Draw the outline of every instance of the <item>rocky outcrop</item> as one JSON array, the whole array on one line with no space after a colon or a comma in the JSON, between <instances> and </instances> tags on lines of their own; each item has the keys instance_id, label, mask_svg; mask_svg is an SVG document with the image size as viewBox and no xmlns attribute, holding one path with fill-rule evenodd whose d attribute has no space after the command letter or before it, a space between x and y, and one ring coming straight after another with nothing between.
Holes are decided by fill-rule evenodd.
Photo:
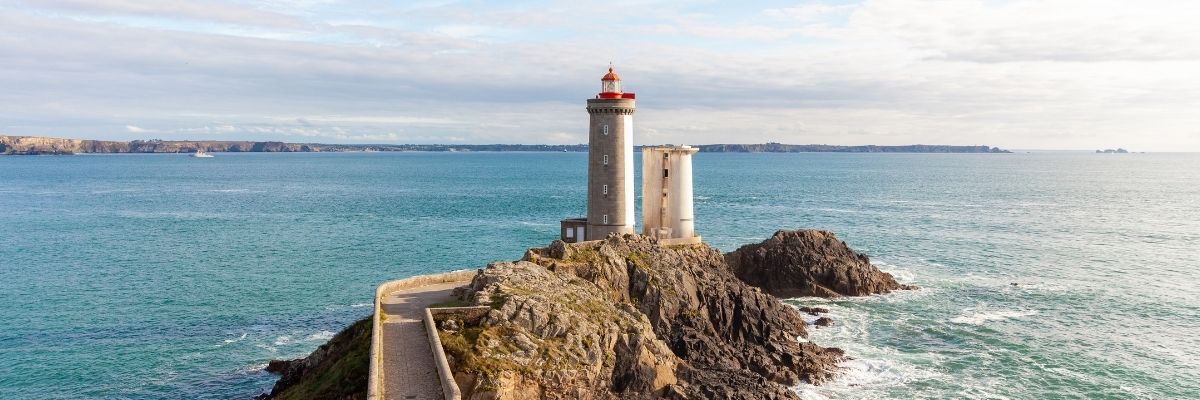
<instances>
[{"instance_id":1,"label":"rocky outcrop","mask_svg":"<svg viewBox=\"0 0 1200 400\"><path fill-rule=\"evenodd\" d=\"M868 257L855 252L831 232L819 230L805 230L787 231L781 230L765 241L758 244L747 245L725 255L725 259L735 275L746 283L760 288L776 296L785 298L805 296L833 297L844 296L858 296L887 293L895 290L915 288L897 283L893 276L880 270L871 264Z\"/></svg>"},{"instance_id":2,"label":"rocky outcrop","mask_svg":"<svg viewBox=\"0 0 1200 400\"><path fill-rule=\"evenodd\" d=\"M266 371L279 374L280 378L269 393L260 395L256 399L365 399L367 394L367 381L369 373L369 353L371 330L371 318L366 318L351 325L336 335L305 358L290 360L273 360L266 366Z\"/></svg>"},{"instance_id":3,"label":"rocky outcrop","mask_svg":"<svg viewBox=\"0 0 1200 400\"><path fill-rule=\"evenodd\" d=\"M441 339L466 399L620 399L654 398L793 399L797 396L786 387L803 381L818 382L828 379L842 351L795 340L808 335L800 312L760 290L744 284L734 276L720 252L705 245L662 247L652 238L633 235L614 236L602 241L568 244L556 240L547 248L530 250L522 261L495 263L480 271L462 295L466 303L493 308L475 327L453 322L454 332L441 332Z\"/></svg>"},{"instance_id":4,"label":"rocky outcrop","mask_svg":"<svg viewBox=\"0 0 1200 400\"><path fill-rule=\"evenodd\" d=\"M803 381L820 383L830 378L844 353L796 338L808 336L803 312L817 317L812 326L833 326L824 307L789 307L770 294L782 297L864 295L906 288L827 231L780 231L768 240L724 254L706 245L660 246L655 239L638 235L611 236L605 240L572 244L556 241L546 248L530 249L520 261L494 263L479 271L468 286L456 290L460 304L485 307L437 314L440 340L465 399L797 399L788 388ZM366 394L370 328L370 319L356 323L304 359L271 362L267 369L282 376L267 398L363 398Z\"/></svg>"}]
</instances>

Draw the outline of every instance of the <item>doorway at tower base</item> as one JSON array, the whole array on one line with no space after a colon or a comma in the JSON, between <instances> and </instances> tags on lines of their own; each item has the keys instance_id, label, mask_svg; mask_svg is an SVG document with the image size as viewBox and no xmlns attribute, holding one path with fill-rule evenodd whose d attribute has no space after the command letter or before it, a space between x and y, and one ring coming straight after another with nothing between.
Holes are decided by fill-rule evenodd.
<instances>
[{"instance_id":1,"label":"doorway at tower base","mask_svg":"<svg viewBox=\"0 0 1200 400\"><path fill-rule=\"evenodd\" d=\"M588 241L596 241L606 239L604 238L589 238L586 234L586 228L587 222L586 218L568 218L560 221L560 240L569 243L576 243ZM663 246L686 245L698 244L702 243L702 238L698 235L682 238L673 238L668 235L646 235L654 237L658 243Z\"/></svg>"},{"instance_id":2,"label":"doorway at tower base","mask_svg":"<svg viewBox=\"0 0 1200 400\"><path fill-rule=\"evenodd\" d=\"M565 242L570 243L574 243L586 241L586 234L587 218L568 218L560 221L560 239Z\"/></svg>"}]
</instances>

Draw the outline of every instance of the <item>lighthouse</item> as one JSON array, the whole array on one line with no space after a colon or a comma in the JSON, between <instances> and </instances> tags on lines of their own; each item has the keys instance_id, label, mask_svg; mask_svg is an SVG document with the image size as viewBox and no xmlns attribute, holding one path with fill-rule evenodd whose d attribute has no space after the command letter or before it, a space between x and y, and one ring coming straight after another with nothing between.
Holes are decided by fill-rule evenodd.
<instances>
[{"instance_id":1,"label":"lighthouse","mask_svg":"<svg viewBox=\"0 0 1200 400\"><path fill-rule=\"evenodd\" d=\"M590 117L589 130L587 197L587 209L585 218L562 220L562 240L569 242L603 239L611 233L634 234L634 177L633 132L632 117L636 109L634 93L623 92L621 79L611 66L601 80L601 90L595 97L586 101L586 109Z\"/></svg>"},{"instance_id":2,"label":"lighthouse","mask_svg":"<svg viewBox=\"0 0 1200 400\"><path fill-rule=\"evenodd\" d=\"M570 243L605 239L610 234L634 234L634 162L632 138L632 115L636 110L634 93L623 92L621 78L610 65L607 73L601 79L601 92L587 102L587 110L590 117L588 158L587 215L582 218L569 218L561 221L561 240ZM643 235L657 238L660 245L676 245L702 243L702 239L695 231L693 208L692 167L691 156L699 150L688 145L644 147L642 151L643 173Z\"/></svg>"},{"instance_id":3,"label":"lighthouse","mask_svg":"<svg viewBox=\"0 0 1200 400\"><path fill-rule=\"evenodd\" d=\"M635 109L635 94L623 92L621 79L611 66L601 80L601 92L587 102L587 111L590 117L589 133L588 180L588 195L586 221L586 240L602 239L611 233L625 234L634 233L634 181L633 130L632 119Z\"/></svg>"}]
</instances>

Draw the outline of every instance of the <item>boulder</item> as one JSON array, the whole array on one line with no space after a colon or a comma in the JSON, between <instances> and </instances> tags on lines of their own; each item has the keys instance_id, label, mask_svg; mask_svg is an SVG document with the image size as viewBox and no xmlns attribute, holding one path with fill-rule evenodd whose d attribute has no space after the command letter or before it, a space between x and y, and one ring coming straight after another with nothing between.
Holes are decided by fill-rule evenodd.
<instances>
[{"instance_id":1,"label":"boulder","mask_svg":"<svg viewBox=\"0 0 1200 400\"><path fill-rule=\"evenodd\" d=\"M880 270L871 264L869 258L852 250L831 232L819 230L802 230L790 231L780 230L768 239L760 243L743 246L732 252L725 254L725 258L734 275L749 285L758 287L775 296L786 298L806 296L828 297L859 296L888 293L894 290L911 289L916 287L897 283L893 276Z\"/></svg>"},{"instance_id":2,"label":"boulder","mask_svg":"<svg viewBox=\"0 0 1200 400\"><path fill-rule=\"evenodd\" d=\"M828 309L819 307L811 307L803 306L798 308L799 311L807 313L810 315L816 316L823 313L828 313L829 311Z\"/></svg>"}]
</instances>

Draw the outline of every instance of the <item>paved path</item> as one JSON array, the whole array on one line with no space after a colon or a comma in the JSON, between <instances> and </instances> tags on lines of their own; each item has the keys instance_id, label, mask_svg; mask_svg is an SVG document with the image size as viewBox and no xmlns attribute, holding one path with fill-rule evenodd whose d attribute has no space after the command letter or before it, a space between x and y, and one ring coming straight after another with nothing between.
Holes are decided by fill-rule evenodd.
<instances>
[{"instance_id":1,"label":"paved path","mask_svg":"<svg viewBox=\"0 0 1200 400\"><path fill-rule=\"evenodd\" d=\"M423 322L425 308L432 304L451 300L450 292L454 288L468 284L469 281L456 282L428 285L399 291L384 297L381 302L381 307L386 318L383 322L382 360L384 387L384 400L443 400L443 396L439 377L434 363L432 351Z\"/></svg>"}]
</instances>

